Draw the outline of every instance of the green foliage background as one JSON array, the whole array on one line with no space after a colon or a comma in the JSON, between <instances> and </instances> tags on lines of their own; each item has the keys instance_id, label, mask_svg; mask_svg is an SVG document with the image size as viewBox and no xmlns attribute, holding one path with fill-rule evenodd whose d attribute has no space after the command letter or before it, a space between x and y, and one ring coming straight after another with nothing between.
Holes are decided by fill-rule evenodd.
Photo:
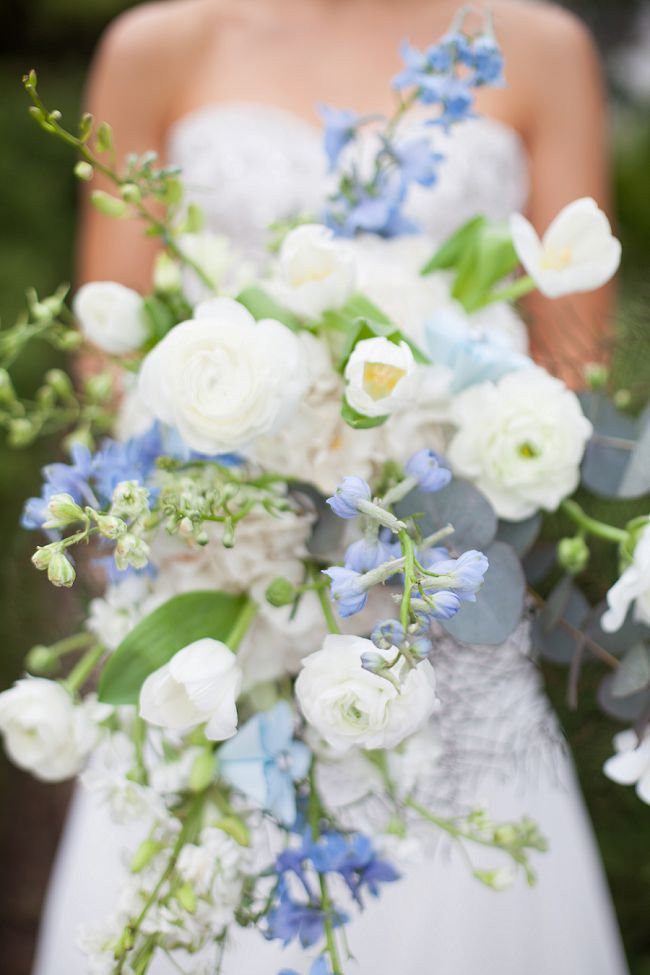
<instances>
[{"instance_id":1,"label":"green foliage background","mask_svg":"<svg viewBox=\"0 0 650 975\"><path fill-rule=\"evenodd\" d=\"M76 193L68 151L53 140L49 140L28 117L20 80L23 71L36 65L47 104L59 107L68 119L77 116L89 55L100 31L109 18L132 4L121 0L31 0L5 0L0 13L0 309L2 323L11 324L22 305L25 288L32 283L44 295L72 274ZM650 975L650 927L646 919L650 897L650 811L630 790L612 785L601 774L602 761L611 753L611 737L618 727L605 719L593 704L598 671L587 666L579 713L573 714L564 707L565 671L546 667L547 684L571 743L615 899L633 975ZM74 594L63 599L28 563L34 538L16 528L23 500L39 490L41 465L55 458L57 444L43 443L24 453L0 448L0 586L0 687L8 686L19 674L24 651L34 644L68 632L79 609ZM47 870L63 813L66 791L34 783L0 758L0 928L6 931L6 942L0 945L4 975L27 975L34 931ZM650 332L646 259L650 240L650 196L646 187L650 165L650 123L647 113L618 95L615 106L615 183L617 210L625 253L617 362L619 384L647 397L650 386ZM636 3L613 0L577 0L574 4L592 25L604 45L623 39ZM53 353L42 350L20 365L19 382L26 389L37 381Z\"/></svg>"}]
</instances>

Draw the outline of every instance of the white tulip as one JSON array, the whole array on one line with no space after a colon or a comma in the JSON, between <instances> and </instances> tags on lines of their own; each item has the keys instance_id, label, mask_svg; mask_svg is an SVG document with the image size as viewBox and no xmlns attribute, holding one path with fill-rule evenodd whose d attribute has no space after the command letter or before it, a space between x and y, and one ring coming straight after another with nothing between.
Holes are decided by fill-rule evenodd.
<instances>
[{"instance_id":1,"label":"white tulip","mask_svg":"<svg viewBox=\"0 0 650 975\"><path fill-rule=\"evenodd\" d=\"M271 290L282 303L296 314L308 318L319 318L325 310L340 308L354 291L356 282L356 265L348 247L336 239L329 228L316 224L310 224L295 228L286 236L279 255L277 279L271 283Z\"/></svg>"},{"instance_id":2,"label":"white tulip","mask_svg":"<svg viewBox=\"0 0 650 975\"><path fill-rule=\"evenodd\" d=\"M327 635L321 649L306 658L295 685L296 697L306 720L333 750L342 752L354 746L370 749L391 748L420 728L429 718L437 706L434 670L428 661L421 662L413 669L408 669L401 659L390 672L399 685L399 689L390 681L363 668L361 657L366 652L381 653L388 661L396 656L396 647L380 652L370 640L351 635Z\"/></svg>"},{"instance_id":3,"label":"white tulip","mask_svg":"<svg viewBox=\"0 0 650 975\"><path fill-rule=\"evenodd\" d=\"M236 733L237 726L236 700L241 687L242 673L235 656L224 643L210 638L195 641L176 653L167 664L150 674L143 683L140 693L139 714L146 722L171 730L184 731L205 723L205 736L215 741L227 739Z\"/></svg>"},{"instance_id":4,"label":"white tulip","mask_svg":"<svg viewBox=\"0 0 650 975\"><path fill-rule=\"evenodd\" d=\"M623 572L618 580L607 593L608 610L602 615L601 626L607 632L613 632L621 628L630 606L634 602L634 615L635 619L650 626L650 524L648 524L641 533L635 547L631 564Z\"/></svg>"},{"instance_id":5,"label":"white tulip","mask_svg":"<svg viewBox=\"0 0 650 975\"><path fill-rule=\"evenodd\" d=\"M115 355L120 355L131 352L141 347L149 335L143 313L142 298L137 292L118 283L110 282L91 282L82 286L74 297L73 310L83 334L88 340L104 352Z\"/></svg>"},{"instance_id":6,"label":"white tulip","mask_svg":"<svg viewBox=\"0 0 650 975\"><path fill-rule=\"evenodd\" d=\"M632 729L617 733L613 739L616 754L606 761L603 768L604 773L617 784L628 785L636 784L636 792L640 799L650 805L650 733L639 743L637 735Z\"/></svg>"},{"instance_id":7,"label":"white tulip","mask_svg":"<svg viewBox=\"0 0 650 975\"><path fill-rule=\"evenodd\" d=\"M346 365L344 376L346 383L345 395L350 406L363 416L376 417L387 415L414 402L416 389L415 384L416 363L410 348L404 341L396 344L383 337L375 337L357 342Z\"/></svg>"},{"instance_id":8,"label":"white tulip","mask_svg":"<svg viewBox=\"0 0 650 975\"><path fill-rule=\"evenodd\" d=\"M458 395L453 405L452 417L457 429L448 447L447 457L455 474L474 482L488 499L500 517L515 521L524 519L539 509L554 511L562 499L574 491L579 481L579 465L593 428L582 412L578 399L561 381L552 377L541 368L532 367L524 370L508 373L496 383L487 382L470 387Z\"/></svg>"},{"instance_id":9,"label":"white tulip","mask_svg":"<svg viewBox=\"0 0 650 975\"><path fill-rule=\"evenodd\" d=\"M6 752L16 765L31 772L35 777L47 781L60 781L76 775L80 770L86 757L97 741L98 731L89 707L75 704L71 696L61 684L47 679L28 677L17 682L14 687L0 694L0 732L4 735Z\"/></svg>"},{"instance_id":10,"label":"white tulip","mask_svg":"<svg viewBox=\"0 0 650 975\"><path fill-rule=\"evenodd\" d=\"M157 419L175 428L188 446L200 452L210 454L240 449L262 434L269 432L285 419L302 394L305 382L302 347L292 332L279 322L270 319L257 322L242 305L230 298L217 298L198 306L195 319L181 323L171 330L145 359L139 376L138 393L145 405Z\"/></svg>"},{"instance_id":11,"label":"white tulip","mask_svg":"<svg viewBox=\"0 0 650 975\"><path fill-rule=\"evenodd\" d=\"M581 198L564 207L551 223L541 239L529 221L520 214L513 214L510 219L510 228L514 247L524 267L539 289L546 297L553 298L572 293L594 290L606 283L615 273L620 263L621 244L612 234L608 219L592 198Z\"/></svg>"}]
</instances>

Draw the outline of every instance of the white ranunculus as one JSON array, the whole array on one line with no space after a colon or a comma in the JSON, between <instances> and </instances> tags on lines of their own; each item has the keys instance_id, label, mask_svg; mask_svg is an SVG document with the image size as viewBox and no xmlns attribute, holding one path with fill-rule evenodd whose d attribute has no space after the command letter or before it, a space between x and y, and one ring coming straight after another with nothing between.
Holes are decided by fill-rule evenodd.
<instances>
[{"instance_id":1,"label":"white ranunculus","mask_svg":"<svg viewBox=\"0 0 650 975\"><path fill-rule=\"evenodd\" d=\"M71 696L61 684L47 679L28 677L19 681L10 689L0 694L0 731L3 735L7 754L16 765L31 772L35 777L47 781L60 781L76 775L80 770L86 757L97 741L98 731L88 706L75 704Z\"/></svg>"},{"instance_id":2,"label":"white ranunculus","mask_svg":"<svg viewBox=\"0 0 650 975\"><path fill-rule=\"evenodd\" d=\"M195 319L181 323L171 330L145 359L139 377L139 395L157 419L174 427L189 447L210 454L240 449L284 420L303 392L304 384L302 347L292 332L279 322L270 319L257 322L242 305L230 298L217 298L199 305Z\"/></svg>"},{"instance_id":3,"label":"white ranunculus","mask_svg":"<svg viewBox=\"0 0 650 975\"><path fill-rule=\"evenodd\" d=\"M406 342L394 343L383 337L374 337L357 343L346 365L344 376L346 383L345 395L350 406L363 416L374 417L387 415L414 402L416 389L415 379L416 365L412 352Z\"/></svg>"},{"instance_id":4,"label":"white ranunculus","mask_svg":"<svg viewBox=\"0 0 650 975\"><path fill-rule=\"evenodd\" d=\"M513 214L510 219L510 228L514 247L524 267L542 293L551 299L568 294L593 290L605 284L615 273L620 263L621 244L612 234L608 219L592 198L581 198L565 206L549 225L541 240L530 222L520 214Z\"/></svg>"},{"instance_id":5,"label":"white ranunculus","mask_svg":"<svg viewBox=\"0 0 650 975\"><path fill-rule=\"evenodd\" d=\"M562 499L574 491L579 481L579 465L593 428L582 412L578 399L561 381L552 377L542 369L532 367L524 370L508 373L496 383L487 382L468 388L456 398L453 409L453 420L457 428L447 450L447 458L455 474L474 482L486 496L500 517L515 521L524 519L539 509L554 511Z\"/></svg>"},{"instance_id":6,"label":"white ranunculus","mask_svg":"<svg viewBox=\"0 0 650 975\"><path fill-rule=\"evenodd\" d=\"M615 735L613 740L616 754L608 759L604 764L603 771L610 779L619 784L626 785L636 784L636 791L640 799L650 805L650 734L646 734L640 744L636 732L632 730L625 730Z\"/></svg>"},{"instance_id":7,"label":"white ranunculus","mask_svg":"<svg viewBox=\"0 0 650 975\"><path fill-rule=\"evenodd\" d=\"M356 282L356 265L348 246L335 238L331 230L319 224L310 224L295 228L286 236L279 255L277 278L270 283L271 290L280 302L296 314L311 319L318 319L326 310L340 308L354 291Z\"/></svg>"},{"instance_id":8,"label":"white ranunculus","mask_svg":"<svg viewBox=\"0 0 650 975\"><path fill-rule=\"evenodd\" d=\"M604 631L613 632L621 628L630 606L634 602L634 618L650 627L650 524L648 524L641 533L635 546L631 564L623 572L618 580L607 593L608 610L602 615L601 624Z\"/></svg>"},{"instance_id":9,"label":"white ranunculus","mask_svg":"<svg viewBox=\"0 0 650 975\"><path fill-rule=\"evenodd\" d=\"M181 253L193 263L210 281L215 292L219 288L221 281L231 262L232 258L229 242L226 237L205 231L203 232L182 234L177 241Z\"/></svg>"},{"instance_id":10,"label":"white ranunculus","mask_svg":"<svg viewBox=\"0 0 650 975\"><path fill-rule=\"evenodd\" d=\"M142 298L137 292L118 283L110 282L91 282L82 286L76 294L73 303L73 310L85 338L104 352L115 355L122 355L140 348L148 336L148 331L143 314Z\"/></svg>"},{"instance_id":11,"label":"white ranunculus","mask_svg":"<svg viewBox=\"0 0 650 975\"><path fill-rule=\"evenodd\" d=\"M205 723L205 734L208 739L216 741L227 739L236 733L237 725L236 701L241 687L242 673L235 656L224 643L210 638L205 638L196 641L176 653L167 664L150 674L143 684L140 692L139 713L147 722L171 730L184 731Z\"/></svg>"},{"instance_id":12,"label":"white ranunculus","mask_svg":"<svg viewBox=\"0 0 650 975\"><path fill-rule=\"evenodd\" d=\"M435 677L431 664L426 660L409 670L401 659L391 672L399 684L399 690L391 681L363 669L361 659L365 652L382 653L386 660L393 659L398 651L393 647L386 651L379 651L371 641L357 636L329 634L325 639L322 649L306 658L295 685L296 697L306 720L335 751L345 751L354 746L370 749L391 748L420 728L436 708Z\"/></svg>"}]
</instances>

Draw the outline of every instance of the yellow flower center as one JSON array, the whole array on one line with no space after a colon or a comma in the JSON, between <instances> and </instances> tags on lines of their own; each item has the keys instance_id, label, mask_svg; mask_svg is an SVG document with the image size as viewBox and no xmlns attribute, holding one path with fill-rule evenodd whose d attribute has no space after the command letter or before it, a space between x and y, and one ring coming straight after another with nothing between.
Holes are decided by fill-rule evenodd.
<instances>
[{"instance_id":1,"label":"yellow flower center","mask_svg":"<svg viewBox=\"0 0 650 975\"><path fill-rule=\"evenodd\" d=\"M399 381L406 375L406 371L390 364L366 362L364 366L363 375L363 388L373 400L377 401L390 395Z\"/></svg>"},{"instance_id":2,"label":"yellow flower center","mask_svg":"<svg viewBox=\"0 0 650 975\"><path fill-rule=\"evenodd\" d=\"M541 265L544 269L560 271L564 270L571 265L573 258L571 247L566 246L558 249L546 247L542 256Z\"/></svg>"}]
</instances>

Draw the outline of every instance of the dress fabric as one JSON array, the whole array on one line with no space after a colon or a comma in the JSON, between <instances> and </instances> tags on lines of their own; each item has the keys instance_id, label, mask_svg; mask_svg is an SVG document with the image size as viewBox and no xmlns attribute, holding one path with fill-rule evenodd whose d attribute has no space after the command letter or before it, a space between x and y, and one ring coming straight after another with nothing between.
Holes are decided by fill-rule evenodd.
<instances>
[{"instance_id":1,"label":"dress fabric","mask_svg":"<svg viewBox=\"0 0 650 975\"><path fill-rule=\"evenodd\" d=\"M420 773L419 792L438 811L485 807L493 820L534 818L549 842L549 853L533 855L538 884L529 889L521 876L511 889L495 893L474 880L458 848L442 840L407 868L400 882L389 885L349 927L349 943L356 958L345 965L346 975L523 975L623 975L628 971L604 876L569 756L530 653L527 621L500 647L469 647L442 636L437 642L434 661L441 707L433 723L431 743L437 760ZM278 108L246 104L211 105L178 121L169 134L169 157L181 166L189 193L204 209L208 227L229 236L254 262L264 257L265 226L298 212L318 212L327 180L319 134L311 125ZM109 912L125 875L120 848L130 843L127 829L115 826L95 798L77 789L49 890L34 975L86 975L87 962L74 946L74 929ZM527 192L527 160L517 134L503 124L485 119L468 122L439 139L446 160L435 188L417 190L411 204L420 226L435 241L440 241L458 225L480 212L499 219L524 206ZM256 931L236 933L223 961L222 975L273 975L282 969L309 970L308 952L263 941ZM493 851L471 851L476 867L495 866ZM152 975L171 975L178 970L162 957L153 964ZM367 810L350 807L350 824L362 828Z\"/></svg>"}]
</instances>

